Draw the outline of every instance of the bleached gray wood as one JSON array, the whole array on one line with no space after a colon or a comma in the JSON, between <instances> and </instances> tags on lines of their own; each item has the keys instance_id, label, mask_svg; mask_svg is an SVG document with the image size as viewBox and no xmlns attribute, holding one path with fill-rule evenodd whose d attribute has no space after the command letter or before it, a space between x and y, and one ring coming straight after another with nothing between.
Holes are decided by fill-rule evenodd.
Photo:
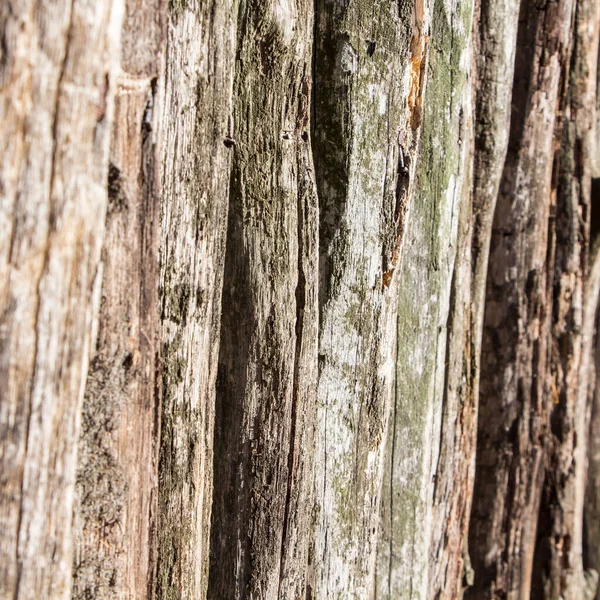
<instances>
[{"instance_id":1,"label":"bleached gray wood","mask_svg":"<svg viewBox=\"0 0 600 600\"><path fill-rule=\"evenodd\" d=\"M163 134L160 173L161 182L159 299L161 359L159 381L162 398L158 498L158 549L157 598L161 600L205 598L208 581L210 522L213 481L213 439L215 384L219 346L220 316L231 157L232 151L226 139L232 135L232 88L235 53L235 4L229 0L196 1L169 1L169 14L164 97L158 106Z\"/></svg>"},{"instance_id":2,"label":"bleached gray wood","mask_svg":"<svg viewBox=\"0 0 600 600\"><path fill-rule=\"evenodd\" d=\"M461 542L450 518L435 518L434 491L445 482L435 480L441 441L442 412L454 418L453 391L445 389L449 365L448 338L452 324L450 315L465 298L464 294L455 298L458 277L468 280L468 269L456 272L456 253L467 253L468 248L457 246L457 238L469 200L471 139L471 94L468 77L471 64L470 32L472 7L471 2L447 4L436 1L432 6L431 27L428 31L428 57L427 80L423 109L423 129L420 151L416 158L415 190L408 216L399 280L398 329L395 396L390 425L386 471L383 488L382 529L377 567L377 598L420 598L435 597L430 590L438 587L450 596L454 595L455 578L444 579L446 564L457 553L455 548L445 556L443 544L447 542L459 547ZM439 77L438 73L452 73L452 77ZM447 457L455 465L459 457ZM450 434L452 423L444 423ZM431 556L432 544L438 554Z\"/></svg>"},{"instance_id":3,"label":"bleached gray wood","mask_svg":"<svg viewBox=\"0 0 600 600\"><path fill-rule=\"evenodd\" d=\"M392 1L367 2L359 0L341 2L324 0L316 3L315 94L313 117L315 167L319 194L320 228L320 292L319 378L315 467L315 532L308 578L314 598L347 597L366 599L373 594L385 447L390 406L394 395L398 285L406 222L409 218L422 114L430 7L419 2L402 5Z\"/></svg>"}]
</instances>

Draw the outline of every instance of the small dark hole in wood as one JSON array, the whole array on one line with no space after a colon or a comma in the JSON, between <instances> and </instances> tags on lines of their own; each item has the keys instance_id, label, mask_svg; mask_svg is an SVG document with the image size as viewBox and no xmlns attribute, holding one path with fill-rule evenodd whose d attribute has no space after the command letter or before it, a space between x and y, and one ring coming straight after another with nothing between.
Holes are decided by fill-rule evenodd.
<instances>
[{"instance_id":1,"label":"small dark hole in wood","mask_svg":"<svg viewBox=\"0 0 600 600\"><path fill-rule=\"evenodd\" d=\"M369 41L367 44L366 52L369 57L373 57L376 47L376 43L373 41Z\"/></svg>"},{"instance_id":2,"label":"small dark hole in wood","mask_svg":"<svg viewBox=\"0 0 600 600\"><path fill-rule=\"evenodd\" d=\"M229 136L225 138L223 142L225 146L225 147L230 148L234 146L235 145L235 141L230 137Z\"/></svg>"},{"instance_id":3,"label":"small dark hole in wood","mask_svg":"<svg viewBox=\"0 0 600 600\"><path fill-rule=\"evenodd\" d=\"M125 357L122 362L123 367L126 371L130 369L133 363L133 357L132 353L128 353Z\"/></svg>"},{"instance_id":4,"label":"small dark hole in wood","mask_svg":"<svg viewBox=\"0 0 600 600\"><path fill-rule=\"evenodd\" d=\"M108 215L114 212L128 209L127 197L125 189L125 180L120 169L110 161L109 163L107 188L108 194L108 199L109 203L108 208Z\"/></svg>"},{"instance_id":5,"label":"small dark hole in wood","mask_svg":"<svg viewBox=\"0 0 600 600\"><path fill-rule=\"evenodd\" d=\"M308 142L309 138L308 132L306 131L304 131L301 135L301 137L304 142Z\"/></svg>"},{"instance_id":6,"label":"small dark hole in wood","mask_svg":"<svg viewBox=\"0 0 600 600\"><path fill-rule=\"evenodd\" d=\"M290 137L288 133L284 133L282 137L285 140L289 140L290 138Z\"/></svg>"}]
</instances>

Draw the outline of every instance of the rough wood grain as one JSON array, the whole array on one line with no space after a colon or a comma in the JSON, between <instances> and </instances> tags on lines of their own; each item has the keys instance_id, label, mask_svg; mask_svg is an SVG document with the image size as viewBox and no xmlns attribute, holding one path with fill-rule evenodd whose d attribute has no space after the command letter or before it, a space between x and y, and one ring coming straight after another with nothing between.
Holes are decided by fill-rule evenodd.
<instances>
[{"instance_id":1,"label":"rough wood grain","mask_svg":"<svg viewBox=\"0 0 600 600\"><path fill-rule=\"evenodd\" d=\"M214 496L208 598L294 599L304 597L310 518L311 451L317 369L317 208L309 129L313 10L312 2L304 0L297 2L251 0L240 5L233 120L234 158L230 203L218 379L215 429Z\"/></svg>"},{"instance_id":2,"label":"rough wood grain","mask_svg":"<svg viewBox=\"0 0 600 600\"><path fill-rule=\"evenodd\" d=\"M231 118L233 67L235 55L235 18L233 1L170 1L164 101L159 107L164 137L161 170L162 185L160 251L160 333L162 360L160 382L162 398L159 474L159 493L157 599L162 600L204 598L207 586L212 492L213 433L216 371L219 345L219 327L231 154Z\"/></svg>"},{"instance_id":3,"label":"rough wood grain","mask_svg":"<svg viewBox=\"0 0 600 600\"><path fill-rule=\"evenodd\" d=\"M475 2L472 31L471 70L467 85L471 88L472 108L464 106L461 139L468 164L461 165L467 184L463 184L463 195L470 181L470 198L462 198L458 228L457 253L453 276L448 319L448 333L440 442L440 457L436 469L432 516L434 534L431 541L430 572L430 598L460 598L462 590L473 582L467 539L474 476L481 342L485 301L485 289L493 216L507 147L519 1L515 0L503 2L484 2Z\"/></svg>"},{"instance_id":4,"label":"rough wood grain","mask_svg":"<svg viewBox=\"0 0 600 600\"><path fill-rule=\"evenodd\" d=\"M595 178L600 178L600 68L597 67L600 65L600 49L599 52L599 56L597 60L596 79L596 101L594 113L595 113L595 121L594 125L595 129L595 133L593 134L591 151L592 155L592 176Z\"/></svg>"},{"instance_id":5,"label":"rough wood grain","mask_svg":"<svg viewBox=\"0 0 600 600\"><path fill-rule=\"evenodd\" d=\"M319 395L317 422L315 482L316 529L311 556L310 587L315 598L349 597L367 599L373 594L387 425L394 387L398 276L406 220L409 209L422 114L429 9L420 2L403 5L388 0L343 2L326 0L316 2L315 43L315 89L313 119L315 165L320 205L320 278Z\"/></svg>"},{"instance_id":6,"label":"rough wood grain","mask_svg":"<svg viewBox=\"0 0 600 600\"><path fill-rule=\"evenodd\" d=\"M440 448L441 422L448 354L446 345L450 326L451 294L457 249L457 238L461 213L470 188L468 161L470 154L470 99L467 75L470 67L470 31L472 2L446 4L435 1L428 36L428 53L427 84L422 113L423 127L420 152L416 160L415 189L408 215L399 280L398 329L395 396L391 419L387 465L384 482L382 516L383 528L378 555L377 598L427 598L437 583L429 578L437 566L444 570L442 560L437 565L430 561L430 547L434 538L443 543L446 520L434 521L432 512L436 470ZM442 579L439 584L452 595L453 582Z\"/></svg>"},{"instance_id":7,"label":"rough wood grain","mask_svg":"<svg viewBox=\"0 0 600 600\"><path fill-rule=\"evenodd\" d=\"M584 515L584 567L600 572L600 447L600 338L597 334L597 329L593 328L595 336L593 343L595 346L593 354L590 358L590 366L592 379L590 389L590 413L588 445L588 470L585 494ZM591 254L593 258L590 266L590 275L586 292L586 300L590 303L598 303L600 294L600 255L597 239ZM600 586L596 592L596 600L600 597Z\"/></svg>"},{"instance_id":8,"label":"rough wood grain","mask_svg":"<svg viewBox=\"0 0 600 600\"><path fill-rule=\"evenodd\" d=\"M90 365L82 411L82 425L77 474L76 541L72 598L114 598L133 599L154 597L156 560L157 460L159 410L156 380L158 345L158 207L159 193L157 156L160 152L160 112L156 110L164 83L158 80L164 61L166 3L161 0L127 0L122 33L121 71L115 75L116 93L111 139L108 184L109 200L102 257L103 275L97 346Z\"/></svg>"},{"instance_id":9,"label":"rough wood grain","mask_svg":"<svg viewBox=\"0 0 600 600\"><path fill-rule=\"evenodd\" d=\"M443 169L430 170L426 177L444 193L433 206L442 206L440 222L445 219L451 235L440 235L436 250L440 267L438 271L438 315L436 349L433 425L430 436L434 449L429 452L430 460L423 472L430 479L428 517L431 524L427 560L427 589L420 597L453 600L460 597L463 585L468 579L468 563L465 545L470 506L474 466L473 461L475 441L477 397L473 395L473 346L476 342L476 294L478 289L476 249L485 233L475 229L475 199L472 191L474 171L473 158L477 112L473 105L478 86L472 79L473 49L472 19L474 7L472 2L458 2L447 9L436 8L433 26L438 28L442 42L434 56L432 39L431 69L432 79L439 70L450 70L449 82L437 84L437 93L433 95L434 80L429 82L426 102L432 104L433 124L445 117L437 112L446 107L443 144L452 150L451 154L445 153ZM434 149L439 146L439 127L434 127L430 145Z\"/></svg>"},{"instance_id":10,"label":"rough wood grain","mask_svg":"<svg viewBox=\"0 0 600 600\"><path fill-rule=\"evenodd\" d=\"M536 570L536 584L546 598L584 599L596 596L592 578L584 576L582 553L583 547L583 507L587 466L587 419L589 392L589 364L592 354L592 339L597 306L597 292L594 278L589 278L589 260L592 142L595 126L594 120L600 5L595 1L579 0L576 4L571 42L571 58L568 72L564 77L568 83L559 104L561 146L556 158L556 217L551 221L556 245L553 273L552 329L548 332L551 342L549 376L553 400L551 408L547 463L542 504L540 509L537 554L540 564Z\"/></svg>"},{"instance_id":11,"label":"rough wood grain","mask_svg":"<svg viewBox=\"0 0 600 600\"><path fill-rule=\"evenodd\" d=\"M414 0L20 0L3 0L0 11L0 597L14 600L43 598L275 599L478 598L581 600L593 594L598 566L599 392L590 417L588 500L584 503L589 386L600 280L600 260L587 264L599 170L597 66L600 6L596 0ZM78 472L74 476L83 396ZM478 458L473 498L476 433Z\"/></svg>"},{"instance_id":12,"label":"rough wood grain","mask_svg":"<svg viewBox=\"0 0 600 600\"><path fill-rule=\"evenodd\" d=\"M121 2L107 0L95 2L76 0L45 3L29 1L3 2L0 11L1 58L0 63L0 128L3 137L0 152L0 389L0 437L2 441L0 492L0 597L13 599L68 598L71 590L72 520L79 419L102 277L99 262L107 197L108 142L112 115L113 73L119 49Z\"/></svg>"},{"instance_id":13,"label":"rough wood grain","mask_svg":"<svg viewBox=\"0 0 600 600\"><path fill-rule=\"evenodd\" d=\"M503 596L509 599L528 598L530 593L537 520L544 474L549 412L553 397L546 377L548 365L548 332L551 314L551 277L554 241L548 238L548 221L555 204L556 191L552 176L555 148L554 129L557 103L569 58L568 52L573 3L561 1L537 7L522 3L519 23L509 145L495 213L489 263L482 351L477 466L469 546L475 575L474 587L467 591L468 597L482 599Z\"/></svg>"}]
</instances>

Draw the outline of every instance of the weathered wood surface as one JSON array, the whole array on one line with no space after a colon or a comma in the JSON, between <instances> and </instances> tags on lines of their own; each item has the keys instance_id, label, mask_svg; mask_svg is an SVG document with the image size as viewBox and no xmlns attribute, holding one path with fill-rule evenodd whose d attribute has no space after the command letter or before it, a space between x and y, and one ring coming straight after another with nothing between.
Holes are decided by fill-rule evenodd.
<instances>
[{"instance_id":1,"label":"weathered wood surface","mask_svg":"<svg viewBox=\"0 0 600 600\"><path fill-rule=\"evenodd\" d=\"M589 569L594 569L600 573L600 546L597 541L600 537L600 395L600 345L598 336L596 335L594 352L590 359L590 377L592 377L590 388L588 463L587 483L585 492L584 517L585 528L584 543L584 566ZM592 304L599 302L600 290L600 255L597 238L590 267L590 275L586 292L586 301ZM600 586L597 587L596 600L600 597Z\"/></svg>"},{"instance_id":2,"label":"weathered wood surface","mask_svg":"<svg viewBox=\"0 0 600 600\"><path fill-rule=\"evenodd\" d=\"M115 105L110 147L106 228L102 253L103 275L97 345L91 361L82 410L82 426L78 462L73 598L116 598L133 599L154 597L156 557L156 520L159 399L156 381L158 346L158 241L159 207L158 156L160 152L160 113L155 109L165 82L158 79L164 68L166 4L161 0L127 0L123 23L120 71L115 74Z\"/></svg>"},{"instance_id":3,"label":"weathered wood surface","mask_svg":"<svg viewBox=\"0 0 600 600\"><path fill-rule=\"evenodd\" d=\"M398 328L395 395L389 430L386 469L383 487L382 525L377 564L377 598L427 598L429 593L431 565L429 559L431 542L438 528L432 519L434 479L440 446L441 413L445 372L447 333L451 285L457 249L457 235L464 192L469 186L466 160L469 155L469 96L466 73L470 65L469 43L472 5L468 3L452 6L452 19L441 1L426 9L432 11L431 24L424 32L428 40L427 82L422 113L423 125L420 152L416 156L415 186L408 213L402 258L398 276ZM442 147L447 156L441 161Z\"/></svg>"},{"instance_id":4,"label":"weathered wood surface","mask_svg":"<svg viewBox=\"0 0 600 600\"><path fill-rule=\"evenodd\" d=\"M440 232L434 251L437 255L438 297L438 314L434 381L432 443L434 447L426 473L430 484L430 512L431 530L428 550L427 587L421 598L452 599L460 597L463 580L465 544L471 497L477 402L473 394L473 356L477 327L477 274L473 257L479 243L485 243L485 230L476 228L474 221L476 201L472 192L474 166L472 165L474 137L479 133L473 125L477 120L477 112L473 105L478 88L471 78L473 55L472 23L474 6L471 2L459 2L449 7L443 4L434 10L433 27L439 29L435 58L433 53L435 30L432 34L431 75L426 103L431 105L433 125L445 119L444 127L432 126L429 145L434 155L436 147L447 146L450 153L445 156L443 169L429 170L430 187L440 195L434 206L440 208L440 222L445 223L448 233ZM449 72L449 76L434 78L439 69Z\"/></svg>"},{"instance_id":5,"label":"weathered wood surface","mask_svg":"<svg viewBox=\"0 0 600 600\"><path fill-rule=\"evenodd\" d=\"M596 178L600 178L600 70L597 65L596 71L596 93L595 116L595 135L593 135L591 152L592 164L592 177ZM596 63L600 65L600 55ZM593 72L589 74L593 78Z\"/></svg>"},{"instance_id":6,"label":"weathered wood surface","mask_svg":"<svg viewBox=\"0 0 600 600\"><path fill-rule=\"evenodd\" d=\"M379 527L379 513L388 417L394 393L398 283L405 225L411 199L421 121L429 9L420 2L403 5L387 0L367 2L357 0L347 3L320 0L315 7L315 94L313 120L315 165L319 195L320 230L319 283L320 334L319 339L319 377L315 469L315 511L316 529L311 554L310 587L315 598L344 597L369 598L372 594Z\"/></svg>"},{"instance_id":7,"label":"weathered wood surface","mask_svg":"<svg viewBox=\"0 0 600 600\"><path fill-rule=\"evenodd\" d=\"M597 578L584 575L583 555L583 510L587 464L587 436L590 375L589 363L593 353L592 344L598 301L597 272L590 279L589 259L591 193L591 166L592 136L595 132L594 114L600 6L597 2L580 0L575 4L571 40L571 57L568 71L564 75L566 90L559 102L560 148L555 157L556 187L556 215L550 224L554 232L554 268L552 274L552 325L548 333L551 345L549 370L552 404L549 414L550 424L544 490L539 516L539 528L536 552L542 564L537 566L534 578L539 592L548 598L582 599L595 597Z\"/></svg>"},{"instance_id":8,"label":"weathered wood surface","mask_svg":"<svg viewBox=\"0 0 600 600\"><path fill-rule=\"evenodd\" d=\"M111 125L115 67L118 56L122 5L118 0L37 2L3 2L0 8L0 126L2 141L0 149L0 438L2 442L0 473L0 597L14 599L69 598L73 557L72 516L81 407L103 275L99 263L107 201L108 142Z\"/></svg>"},{"instance_id":9,"label":"weathered wood surface","mask_svg":"<svg viewBox=\"0 0 600 600\"><path fill-rule=\"evenodd\" d=\"M595 232L591 177L598 174L598 3L593 0L517 1L298 0L148 0L5 2L0 4L0 194L0 441L0 598L26 598L270 599L386 598L582 598L593 593L598 558L596 529L598 399L590 394L599 280L598 260L588 265L589 237ZM590 419L590 468L587 472L586 420ZM81 418L77 483L74 466Z\"/></svg>"},{"instance_id":10,"label":"weathered wood surface","mask_svg":"<svg viewBox=\"0 0 600 600\"><path fill-rule=\"evenodd\" d=\"M252 1L240 5L232 135L233 170L230 203L216 406L214 499L212 519L211 562L208 598L231 598L290 599L304 596L311 509L310 497L312 446L317 368L317 209L309 125L312 43L312 2L303 0L295 4Z\"/></svg>"},{"instance_id":11,"label":"weathered wood surface","mask_svg":"<svg viewBox=\"0 0 600 600\"><path fill-rule=\"evenodd\" d=\"M485 302L485 288L493 217L507 145L519 2L514 0L503 2L475 2L472 32L471 63L466 84L471 90L468 104L463 109L463 126L459 136L467 164L459 165L464 173L463 193L470 196L462 198L458 226L457 253L450 296L447 346L440 441L440 455L435 474L435 489L432 521L436 524L430 554L429 595L436 598L456 598L474 581L467 541L475 462L474 447L476 442L479 389L481 339Z\"/></svg>"},{"instance_id":12,"label":"weathered wood surface","mask_svg":"<svg viewBox=\"0 0 600 600\"><path fill-rule=\"evenodd\" d=\"M161 600L204 598L207 586L213 474L213 424L219 336L231 154L230 146L233 69L235 54L235 14L233 1L214 0L210 2L170 2L164 100L157 108L163 125L163 145L160 180L162 184L159 282L161 365L159 380L162 396L159 471L159 496L157 598Z\"/></svg>"},{"instance_id":13,"label":"weathered wood surface","mask_svg":"<svg viewBox=\"0 0 600 600\"><path fill-rule=\"evenodd\" d=\"M573 5L569 0L538 7L522 3L518 31L509 144L495 215L490 253L482 350L477 463L469 549L475 574L475 585L467 592L471 598L529 598L538 518L546 461L549 420L552 398L548 374L550 349L548 335L552 313L552 280L554 238L549 238L549 220L556 208L556 181L552 178L556 141L554 131L557 103L562 94L561 83L567 73Z\"/></svg>"}]
</instances>

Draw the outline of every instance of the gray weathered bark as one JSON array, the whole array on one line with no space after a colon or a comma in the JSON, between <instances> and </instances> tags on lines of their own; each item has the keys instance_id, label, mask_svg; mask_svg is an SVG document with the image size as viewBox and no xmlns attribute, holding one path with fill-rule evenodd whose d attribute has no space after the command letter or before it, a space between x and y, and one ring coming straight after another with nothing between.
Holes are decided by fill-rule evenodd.
<instances>
[{"instance_id":1,"label":"gray weathered bark","mask_svg":"<svg viewBox=\"0 0 600 600\"><path fill-rule=\"evenodd\" d=\"M311 51L312 3L305 0L276 7L258 0L240 5L234 92L232 140L228 142L234 155L230 200L221 342L217 383L213 524L208 598L303 598L310 526L310 455L302 450L312 446L316 378L317 292L317 208L309 128L311 77Z\"/></svg>"},{"instance_id":2,"label":"gray weathered bark","mask_svg":"<svg viewBox=\"0 0 600 600\"><path fill-rule=\"evenodd\" d=\"M161 182L162 188L160 250L160 337L162 356L160 380L162 395L159 472L158 563L157 597L161 600L204 598L207 586L211 504L213 481L213 437L215 386L217 367L231 153L230 147L233 68L235 53L235 18L232 0L207 2L170 2L170 18L167 43L164 104L156 107L164 124L163 151L161 157Z\"/></svg>"},{"instance_id":3,"label":"gray weathered bark","mask_svg":"<svg viewBox=\"0 0 600 600\"><path fill-rule=\"evenodd\" d=\"M543 2L471 0L316 0L135 0L0 2L1 246L0 389L0 598L274 598L586 598L596 593L598 551L599 414L595 359L600 263L590 258L590 238L597 232L591 177L598 176L598 47L600 7L595 0Z\"/></svg>"}]
</instances>

